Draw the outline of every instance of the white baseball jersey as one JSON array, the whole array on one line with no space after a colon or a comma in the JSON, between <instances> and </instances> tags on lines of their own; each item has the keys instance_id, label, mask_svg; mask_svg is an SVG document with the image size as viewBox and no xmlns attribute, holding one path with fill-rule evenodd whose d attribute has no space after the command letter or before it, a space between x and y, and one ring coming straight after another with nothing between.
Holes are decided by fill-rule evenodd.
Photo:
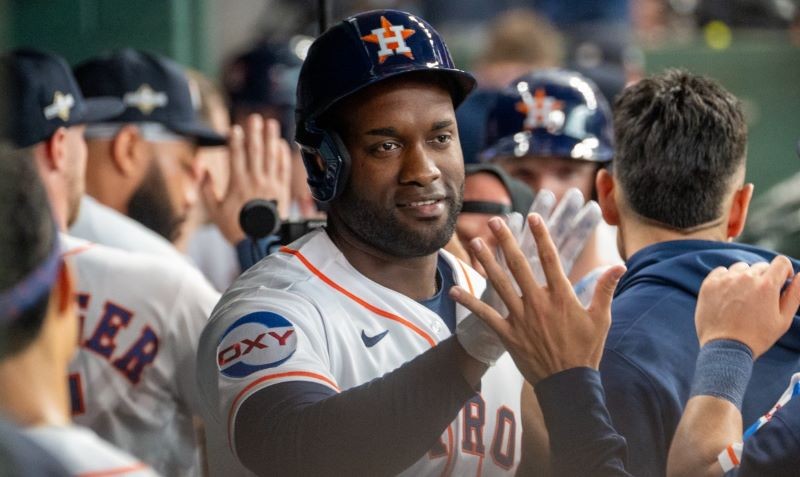
<instances>
[{"instance_id":1,"label":"white baseball jersey","mask_svg":"<svg viewBox=\"0 0 800 477\"><path fill-rule=\"evenodd\" d=\"M191 416L199 414L196 395L195 360L198 339L210 313L219 296L196 269L187 264L146 254L136 254L110 248L62 235L64 256L74 263L77 277L77 297L81 328L79 350L70 365L69 374L74 422L93 428L102 437L137 456L165 475L196 475L198 455Z\"/></svg>"},{"instance_id":2,"label":"white baseball jersey","mask_svg":"<svg viewBox=\"0 0 800 477\"><path fill-rule=\"evenodd\" d=\"M120 450L100 438L91 430L83 427L72 425L65 426L37 426L24 429L24 433L36 443L63 464L67 471L73 476L92 476L153 477L158 475L153 469L143 462Z\"/></svg>"},{"instance_id":3,"label":"white baseball jersey","mask_svg":"<svg viewBox=\"0 0 800 477\"><path fill-rule=\"evenodd\" d=\"M319 383L339 392L379 377L399 367L451 335L443 320L431 310L404 295L373 282L352 267L323 230L317 230L258 263L241 276L222 297L201 337L198 354L198 377L204 411L226 428L232 448L236 415L243 402L256 391L277 383L300 380ZM443 433L439 444L406 471L403 475L513 475L520 457L521 427L520 398L523 380L507 353L484 377L479 395L465 405L459 415ZM441 252L451 265L458 284L479 294L484 286L483 278L447 252ZM463 319L469 312L458 306L457 319Z\"/></svg>"}]
</instances>

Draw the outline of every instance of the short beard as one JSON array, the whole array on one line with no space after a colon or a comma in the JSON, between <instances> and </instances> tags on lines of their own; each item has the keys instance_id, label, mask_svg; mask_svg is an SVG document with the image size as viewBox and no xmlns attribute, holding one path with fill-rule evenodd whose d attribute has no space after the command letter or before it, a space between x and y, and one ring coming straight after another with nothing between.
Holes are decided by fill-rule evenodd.
<instances>
[{"instance_id":1,"label":"short beard","mask_svg":"<svg viewBox=\"0 0 800 477\"><path fill-rule=\"evenodd\" d=\"M173 209L168 196L166 182L155 159L150 164L149 168L139 187L132 196L128 204L128 216L170 241L174 242L180 233L180 227L186 217L179 216Z\"/></svg>"},{"instance_id":2,"label":"short beard","mask_svg":"<svg viewBox=\"0 0 800 477\"><path fill-rule=\"evenodd\" d=\"M449 242L455 230L456 221L463 202L463 182L460 190L448 195L445 201L448 206L448 215L444 224L437 229L433 225L424 233L408 228L398 221L393 210L383 210L370 201L362 199L352 192L351 187L346 187L342 195L336 202L336 213L344 225L363 242L391 256L402 258L409 258L427 256L436 252Z\"/></svg>"}]
</instances>

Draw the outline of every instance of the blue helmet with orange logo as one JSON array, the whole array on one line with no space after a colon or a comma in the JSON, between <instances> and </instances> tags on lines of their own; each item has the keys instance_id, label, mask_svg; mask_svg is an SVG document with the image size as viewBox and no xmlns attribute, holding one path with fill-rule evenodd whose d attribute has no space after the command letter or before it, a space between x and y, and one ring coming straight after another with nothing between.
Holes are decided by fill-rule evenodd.
<instances>
[{"instance_id":1,"label":"blue helmet with orange logo","mask_svg":"<svg viewBox=\"0 0 800 477\"><path fill-rule=\"evenodd\" d=\"M519 78L497 96L496 100L488 115L486 133L486 147L480 156L483 161L490 161L499 157L545 156L562 157L601 163L610 162L613 156L613 135L611 110L607 101L594 83L578 73L559 69L544 69L527 74Z\"/></svg>"},{"instance_id":2,"label":"blue helmet with orange logo","mask_svg":"<svg viewBox=\"0 0 800 477\"><path fill-rule=\"evenodd\" d=\"M447 80L455 108L475 86L475 79L469 74L456 68L444 42L432 26L417 16L396 10L376 10L353 16L330 28L312 43L300 72L297 90L296 129L295 140L300 145L313 197L320 202L328 202L340 194L347 179L350 159L346 149L336 133L320 125L319 119L340 101L371 85L400 75L422 71L435 72Z\"/></svg>"}]
</instances>

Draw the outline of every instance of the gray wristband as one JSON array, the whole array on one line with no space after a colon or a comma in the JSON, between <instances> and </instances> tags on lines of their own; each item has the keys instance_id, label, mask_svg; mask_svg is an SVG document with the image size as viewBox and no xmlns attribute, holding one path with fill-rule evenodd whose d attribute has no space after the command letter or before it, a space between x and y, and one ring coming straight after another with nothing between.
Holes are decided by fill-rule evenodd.
<instances>
[{"instance_id":1,"label":"gray wristband","mask_svg":"<svg viewBox=\"0 0 800 477\"><path fill-rule=\"evenodd\" d=\"M732 403L741 410L744 394L750 379L753 365L753 355L749 347L739 341L731 340L715 340L707 343L701 348L696 361L696 368L690 397L706 395L724 399Z\"/></svg>"}]
</instances>

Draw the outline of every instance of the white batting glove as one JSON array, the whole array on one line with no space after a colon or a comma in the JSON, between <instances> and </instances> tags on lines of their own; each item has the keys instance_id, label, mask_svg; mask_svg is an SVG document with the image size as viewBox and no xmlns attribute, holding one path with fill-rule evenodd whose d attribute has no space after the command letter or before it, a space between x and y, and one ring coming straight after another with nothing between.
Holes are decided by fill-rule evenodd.
<instances>
[{"instance_id":1,"label":"white batting glove","mask_svg":"<svg viewBox=\"0 0 800 477\"><path fill-rule=\"evenodd\" d=\"M570 188L556 207L555 197L552 192L545 190L539 191L528 213L538 213L546 223L558 252L565 275L569 274L578 256L585 246L602 217L599 205L592 200L585 202L582 192L575 188ZM545 278L538 254L536 244L525 217L518 213L510 213L507 222L523 253L527 258L535 277L540 283L544 283ZM506 272L510 274L502 253L498 251L499 262L504 268Z\"/></svg>"}]
</instances>

